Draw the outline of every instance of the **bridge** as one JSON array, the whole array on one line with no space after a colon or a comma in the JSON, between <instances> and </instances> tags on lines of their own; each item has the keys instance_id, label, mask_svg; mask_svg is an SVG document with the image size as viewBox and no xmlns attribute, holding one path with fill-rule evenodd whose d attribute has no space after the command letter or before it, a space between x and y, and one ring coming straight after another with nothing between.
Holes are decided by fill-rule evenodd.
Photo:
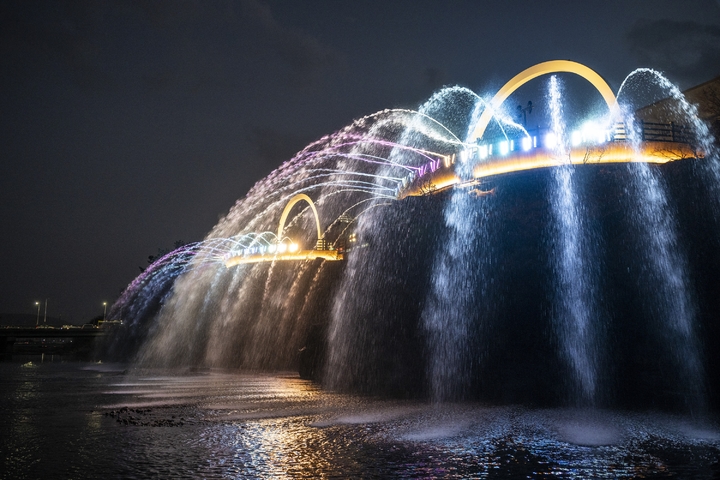
<instances>
[{"instance_id":1,"label":"bridge","mask_svg":"<svg viewBox=\"0 0 720 480\"><path fill-rule=\"evenodd\" d=\"M620 121L620 112L615 95L602 77L587 66L567 60L555 60L534 65L515 76L498 91L483 111L468 141L455 154L445 155L428 153L432 159L403 180L396 193L398 199L436 193L455 187L473 187L488 177L514 172L565 165L576 165L641 162L659 164L685 159L702 158L704 154L693 147L690 132L683 127L673 124L640 123L630 126ZM589 82L604 99L612 123L606 126L589 123L570 135L570 146L559 148L559 139L549 130L525 131L524 135L492 141L485 139L485 131L505 100L518 88L539 76L562 72L576 74ZM344 252L329 245L323 235L317 210L312 200L306 194L298 194L290 199L281 215L277 235L265 244L252 244L228 255L224 260L227 268L242 264L277 261L295 261L321 259L332 261L344 260ZM283 236L286 220L293 206L302 201L307 202L314 216L317 233L315 249L301 250L297 244ZM463 164L471 170L471 175L460 176L457 163ZM485 192L474 189L480 196Z\"/></svg>"},{"instance_id":2,"label":"bridge","mask_svg":"<svg viewBox=\"0 0 720 480\"><path fill-rule=\"evenodd\" d=\"M636 142L632 140L625 123L616 123L612 129L590 128L573 132L570 147L560 156L556 147L556 140L551 132L529 131L527 136L511 139L503 139L494 143L481 141L464 149L444 162L439 160L406 180L406 187L398 191L398 198L427 195L440 192L450 188L478 185L484 178L509 173L570 164L579 165L642 162L656 164L661 164L684 159L703 158L705 154L692 146L690 135L686 128L675 124L640 123L633 129L638 138ZM464 179L458 174L456 166L458 162L473 162L472 178Z\"/></svg>"},{"instance_id":3,"label":"bridge","mask_svg":"<svg viewBox=\"0 0 720 480\"><path fill-rule=\"evenodd\" d=\"M7 356L11 356L15 349L15 345L23 340L32 340L36 341L40 340L39 347L48 346L44 340L55 339L67 339L73 341L74 350L89 350L94 340L107 334L107 329L99 328L83 328L79 327L67 328L62 328L42 327L38 328L18 327L0 327L0 355ZM42 353L42 351L35 352L38 348L34 348L32 353Z\"/></svg>"},{"instance_id":4,"label":"bridge","mask_svg":"<svg viewBox=\"0 0 720 480\"><path fill-rule=\"evenodd\" d=\"M328 244L324 237L316 207L311 198L305 194L297 194L291 198L283 210L279 223L277 234L273 242L267 245L250 246L225 258L225 266L229 268L242 264L279 261L295 261L321 259L331 261L343 260L344 256L343 251L336 249ZM314 250L301 250L298 244L284 237L285 223L290 212L295 205L302 201L307 202L314 216L317 233L317 239Z\"/></svg>"},{"instance_id":5,"label":"bridge","mask_svg":"<svg viewBox=\"0 0 720 480\"><path fill-rule=\"evenodd\" d=\"M423 195L438 192L456 186L473 186L486 177L513 172L565 165L642 162L660 164L682 159L701 158L705 155L692 147L689 132L683 127L673 124L640 123L629 129L625 123L616 121L620 118L619 108L614 94L602 77L591 69L579 63L565 60L557 60L538 64L527 69L515 76L498 91L484 110L470 137L470 142L457 154L421 167L417 174L405 180L406 187L398 191L398 198ZM542 75L562 72L577 74L592 84L604 99L613 123L609 128L589 123L571 134L570 147L559 157L557 141L551 131L542 136L539 130L518 138L504 138L494 143L484 139L484 133L491 120L509 95L529 81ZM472 179L462 179L456 172L456 161L473 164Z\"/></svg>"}]
</instances>

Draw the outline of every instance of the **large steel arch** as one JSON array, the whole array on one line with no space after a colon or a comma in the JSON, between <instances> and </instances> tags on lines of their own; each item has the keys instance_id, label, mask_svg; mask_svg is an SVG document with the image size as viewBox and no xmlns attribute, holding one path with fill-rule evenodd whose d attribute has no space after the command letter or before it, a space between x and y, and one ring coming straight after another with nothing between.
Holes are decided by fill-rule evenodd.
<instances>
[{"instance_id":1,"label":"large steel arch","mask_svg":"<svg viewBox=\"0 0 720 480\"><path fill-rule=\"evenodd\" d=\"M554 60L537 64L519 73L504 85L495 95L483 112L469 140L473 142L481 138L494 114L511 93L529 81L546 74L566 72L577 74L591 83L598 91L605 101L612 115L616 116L619 112L615 95L605 80L597 72L582 64L567 60Z\"/></svg>"},{"instance_id":2,"label":"large steel arch","mask_svg":"<svg viewBox=\"0 0 720 480\"><path fill-rule=\"evenodd\" d=\"M311 198L305 194L297 194L291 198L283 210L280 220L277 235L278 241L281 241L283 237L282 235L288 215L295 204L301 201L306 201L309 205L314 215L317 231L317 239L321 240L323 237L318 214L315 206Z\"/></svg>"}]
</instances>

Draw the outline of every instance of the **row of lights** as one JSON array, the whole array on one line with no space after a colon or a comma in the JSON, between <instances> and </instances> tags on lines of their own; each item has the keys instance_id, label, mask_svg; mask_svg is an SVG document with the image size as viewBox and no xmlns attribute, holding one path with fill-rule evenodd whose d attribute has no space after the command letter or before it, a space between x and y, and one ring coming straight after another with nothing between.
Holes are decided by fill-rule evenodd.
<instances>
[{"instance_id":1,"label":"row of lights","mask_svg":"<svg viewBox=\"0 0 720 480\"><path fill-rule=\"evenodd\" d=\"M477 158L483 160L494 155L504 156L518 149L525 152L538 147L538 136L527 136L517 140L505 140L495 144L481 144L459 151L459 160L464 163L471 159ZM613 140L612 131L605 126L592 122L587 122L579 129L572 132L570 136L570 146L575 147L592 144L598 145ZM434 171L440 166L440 160L421 166L416 172L414 172L401 180L396 189L396 195L400 195L400 192L416 179ZM542 137L542 147L551 150L557 148L560 142L557 135L552 131ZM446 168L454 163L454 155L442 157Z\"/></svg>"},{"instance_id":2,"label":"row of lights","mask_svg":"<svg viewBox=\"0 0 720 480\"><path fill-rule=\"evenodd\" d=\"M582 144L601 144L610 141L612 138L611 131L600 127L594 124L588 123L579 130L573 131L571 135L571 146L578 146Z\"/></svg>"},{"instance_id":3,"label":"row of lights","mask_svg":"<svg viewBox=\"0 0 720 480\"><path fill-rule=\"evenodd\" d=\"M504 156L518 149L525 152L538 147L538 136L527 136L517 140L508 140L502 141L496 144L482 144L478 145L477 149L473 148L460 152L461 161L465 161L477 154L480 159L485 159L495 154ZM570 142L571 146L575 147L585 144L601 144L611 140L611 132L605 128L593 123L587 123L580 129L572 132L570 136ZM553 149L557 147L559 142L557 135L553 132L549 132L543 138L542 145L547 149Z\"/></svg>"},{"instance_id":4,"label":"row of lights","mask_svg":"<svg viewBox=\"0 0 720 480\"><path fill-rule=\"evenodd\" d=\"M292 253L299 251L299 245L293 242L288 243L284 243L272 244L265 246L259 246L248 248L242 249L242 254L246 256L248 255L261 254L282 254L287 252Z\"/></svg>"}]
</instances>

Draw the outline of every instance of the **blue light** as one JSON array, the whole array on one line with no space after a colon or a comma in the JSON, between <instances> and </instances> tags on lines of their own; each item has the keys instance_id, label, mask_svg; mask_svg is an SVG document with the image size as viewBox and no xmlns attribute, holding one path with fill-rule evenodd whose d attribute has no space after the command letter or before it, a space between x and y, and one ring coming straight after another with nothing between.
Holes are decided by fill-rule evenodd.
<instances>
[{"instance_id":1,"label":"blue light","mask_svg":"<svg viewBox=\"0 0 720 480\"><path fill-rule=\"evenodd\" d=\"M499 149L500 155L507 155L509 152L509 145L507 141L503 141L499 143Z\"/></svg>"},{"instance_id":2,"label":"blue light","mask_svg":"<svg viewBox=\"0 0 720 480\"><path fill-rule=\"evenodd\" d=\"M571 142L572 146L578 146L583 140L583 136L581 132L579 131L573 131L571 135Z\"/></svg>"},{"instance_id":3,"label":"blue light","mask_svg":"<svg viewBox=\"0 0 720 480\"><path fill-rule=\"evenodd\" d=\"M521 147L523 151L528 151L531 149L532 145L532 139L529 137L524 137L521 141Z\"/></svg>"},{"instance_id":4,"label":"blue light","mask_svg":"<svg viewBox=\"0 0 720 480\"><path fill-rule=\"evenodd\" d=\"M487 158L489 154L487 145L484 144L479 146L479 156L482 160L483 159Z\"/></svg>"},{"instance_id":5,"label":"blue light","mask_svg":"<svg viewBox=\"0 0 720 480\"><path fill-rule=\"evenodd\" d=\"M552 131L545 136L544 143L545 143L545 147L549 149L554 149L557 145L557 137Z\"/></svg>"}]
</instances>

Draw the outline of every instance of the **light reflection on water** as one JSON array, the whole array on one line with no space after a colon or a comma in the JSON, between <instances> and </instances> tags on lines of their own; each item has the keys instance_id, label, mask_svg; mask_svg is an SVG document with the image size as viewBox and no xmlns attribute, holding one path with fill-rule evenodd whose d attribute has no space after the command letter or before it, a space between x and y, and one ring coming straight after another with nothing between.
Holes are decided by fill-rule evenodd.
<instances>
[{"instance_id":1,"label":"light reflection on water","mask_svg":"<svg viewBox=\"0 0 720 480\"><path fill-rule=\"evenodd\" d=\"M667 476L706 478L720 477L720 437L716 419L696 420L670 415L580 410L532 410L519 407L492 407L474 404L430 405L419 402L398 402L325 392L293 375L242 374L222 372L186 372L183 376L154 372L125 373L122 367L52 363L29 369L9 362L0 365L0 449L3 461L0 478L244 478L393 477L520 478L631 478Z\"/></svg>"}]
</instances>

